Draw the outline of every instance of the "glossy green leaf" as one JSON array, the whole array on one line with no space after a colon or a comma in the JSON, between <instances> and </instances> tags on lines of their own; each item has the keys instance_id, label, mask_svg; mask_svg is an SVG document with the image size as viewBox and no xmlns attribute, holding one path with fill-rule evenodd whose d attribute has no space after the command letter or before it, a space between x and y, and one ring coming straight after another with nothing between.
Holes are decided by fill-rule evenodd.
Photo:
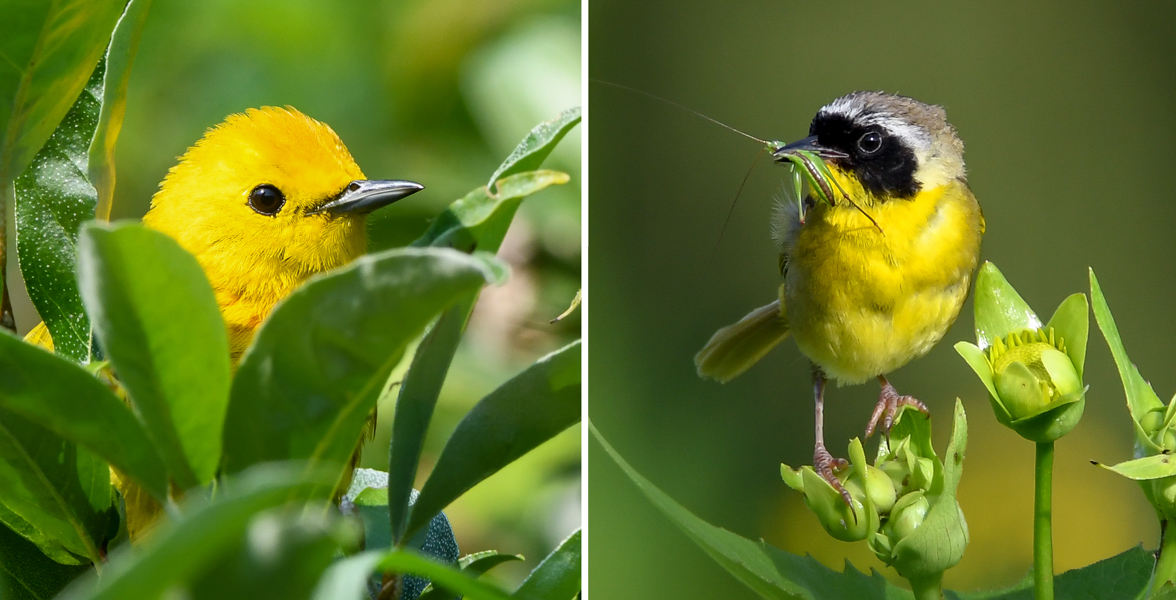
<instances>
[{"instance_id":1,"label":"glossy green leaf","mask_svg":"<svg viewBox=\"0 0 1176 600\"><path fill-rule=\"evenodd\" d=\"M10 600L47 600L53 597L72 580L92 568L88 565L63 565L49 559L36 546L6 527L0 525L0 597Z\"/></svg>"},{"instance_id":2,"label":"glossy green leaf","mask_svg":"<svg viewBox=\"0 0 1176 600\"><path fill-rule=\"evenodd\" d=\"M387 551L368 551L337 561L321 578L312 598L316 600L367 600L366 582L372 573L392 571L419 575L461 595L467 600L510 600L510 595L493 585L479 581L463 573L459 569L436 562L411 551L402 549Z\"/></svg>"},{"instance_id":3,"label":"glossy green leaf","mask_svg":"<svg viewBox=\"0 0 1176 600\"><path fill-rule=\"evenodd\" d=\"M867 577L847 562L845 572L838 572L822 565L810 556L800 557L777 549L761 541L752 541L703 521L680 505L632 468L601 435L590 422L589 429L595 439L649 500L695 543L732 575L762 597L775 600L894 600L911 598L910 593L886 581L880 573Z\"/></svg>"},{"instance_id":4,"label":"glossy green leaf","mask_svg":"<svg viewBox=\"0 0 1176 600\"><path fill-rule=\"evenodd\" d=\"M1140 600L1144 598L1155 562L1154 554L1139 545L1119 554L1084 567L1067 571L1055 577L1054 600L1102 600L1107 599ZM945 592L946 600L1034 600L1033 582L1031 575L1017 584L1003 590L974 592Z\"/></svg>"},{"instance_id":5,"label":"glossy green leaf","mask_svg":"<svg viewBox=\"0 0 1176 600\"><path fill-rule=\"evenodd\" d=\"M495 182L505 177L527 171L537 170L552 151L570 130L581 121L581 108L577 106L563 112L555 118L537 125L519 144L493 174L487 184L487 188L494 189Z\"/></svg>"},{"instance_id":6,"label":"glossy green leaf","mask_svg":"<svg viewBox=\"0 0 1176 600\"><path fill-rule=\"evenodd\" d=\"M995 338L1004 338L1010 333L1028 329L1036 330L1042 326L1042 322L1006 279L996 266L986 261L980 269L977 277L974 302L976 335L980 348L984 349L991 345Z\"/></svg>"},{"instance_id":7,"label":"glossy green leaf","mask_svg":"<svg viewBox=\"0 0 1176 600\"><path fill-rule=\"evenodd\" d=\"M544 357L482 399L461 421L445 446L411 513L405 536L410 537L451 502L480 482L547 440L580 420L581 345L578 341Z\"/></svg>"},{"instance_id":8,"label":"glossy green leaf","mask_svg":"<svg viewBox=\"0 0 1176 600\"><path fill-rule=\"evenodd\" d=\"M493 277L484 259L445 249L397 249L362 257L346 267L313 278L276 306L245 354L233 382L224 431L224 467L230 474L262 461L297 459L313 464L345 465L353 453L369 415L393 367L399 362L408 343L440 312Z\"/></svg>"},{"instance_id":9,"label":"glossy green leaf","mask_svg":"<svg viewBox=\"0 0 1176 600\"><path fill-rule=\"evenodd\" d=\"M143 427L124 403L98 380L82 369L64 359L28 344L10 335L0 335L0 408L20 415L88 449L141 484L159 500L167 497L167 470Z\"/></svg>"},{"instance_id":10,"label":"glossy green leaf","mask_svg":"<svg viewBox=\"0 0 1176 600\"><path fill-rule=\"evenodd\" d=\"M1130 479L1138 481L1157 479L1176 475L1176 458L1169 454L1157 454L1123 462L1114 465L1110 465L1094 462L1096 465Z\"/></svg>"},{"instance_id":11,"label":"glossy green leaf","mask_svg":"<svg viewBox=\"0 0 1176 600\"><path fill-rule=\"evenodd\" d=\"M467 251L475 249L492 253L497 251L511 223L519 205L524 198L549 186L567 183L569 179L567 174L555 171L541 170L521 173L504 178L498 182L496 195L491 195L486 187L478 188L450 205L432 224L422 237L413 242L414 247L434 246L455 248Z\"/></svg>"},{"instance_id":12,"label":"glossy green leaf","mask_svg":"<svg viewBox=\"0 0 1176 600\"><path fill-rule=\"evenodd\" d=\"M79 287L97 336L173 480L184 490L211 481L219 467L221 435L231 378L228 337L214 293L197 260L170 237L136 223L106 224L94 221L84 226L79 241Z\"/></svg>"},{"instance_id":13,"label":"glossy green leaf","mask_svg":"<svg viewBox=\"0 0 1176 600\"><path fill-rule=\"evenodd\" d=\"M581 530L577 530L565 540L534 569L512 597L523 600L573 600L581 590Z\"/></svg>"},{"instance_id":14,"label":"glossy green leaf","mask_svg":"<svg viewBox=\"0 0 1176 600\"><path fill-rule=\"evenodd\" d=\"M1134 364L1130 360L1126 352L1116 325L1092 268L1090 272L1091 299L1096 321L1111 351L1124 387L1130 414L1136 422L1153 409L1163 409L1163 404L1149 383L1145 381Z\"/></svg>"},{"instance_id":15,"label":"glossy green leaf","mask_svg":"<svg viewBox=\"0 0 1176 600\"><path fill-rule=\"evenodd\" d=\"M1058 307L1046 325L1046 329L1053 328L1056 335L1065 341L1066 353L1070 358L1080 380L1083 373L1089 329L1089 310L1086 295L1081 293L1075 293L1065 299Z\"/></svg>"},{"instance_id":16,"label":"glossy green leaf","mask_svg":"<svg viewBox=\"0 0 1176 600\"><path fill-rule=\"evenodd\" d=\"M81 223L93 218L97 197L87 178L86 169L88 149L99 118L105 62L100 60L89 81L56 130L15 181L15 222L17 234L17 253L30 297L53 339L55 352L78 363L89 363L91 350L91 324L83 307L76 280L77 238Z\"/></svg>"},{"instance_id":17,"label":"glossy green leaf","mask_svg":"<svg viewBox=\"0 0 1176 600\"><path fill-rule=\"evenodd\" d=\"M256 515L231 551L221 553L214 562L204 568L187 589L190 600L255 600L268 598L296 600L309 598L320 576L334 561L340 552L354 552L358 541L358 532L331 511L304 510L301 506L294 505L270 510Z\"/></svg>"},{"instance_id":18,"label":"glossy green leaf","mask_svg":"<svg viewBox=\"0 0 1176 600\"><path fill-rule=\"evenodd\" d=\"M27 521L0 503L0 522L8 528L36 546L44 555L57 563L64 565L76 565L88 563L88 559L81 558L70 552L57 540L37 529Z\"/></svg>"},{"instance_id":19,"label":"glossy green leaf","mask_svg":"<svg viewBox=\"0 0 1176 600\"><path fill-rule=\"evenodd\" d=\"M115 181L114 155L116 142L121 129L126 106L126 92L131 69L152 0L129 0L116 25L105 56L105 72L101 94L102 104L97 126L88 151L88 178L97 192L98 201L94 214L96 218L104 221L109 219Z\"/></svg>"},{"instance_id":20,"label":"glossy green leaf","mask_svg":"<svg viewBox=\"0 0 1176 600\"><path fill-rule=\"evenodd\" d=\"M110 531L112 522L117 523L117 512L112 506L113 493L107 464L84 449L46 429L12 412L0 409L0 496L6 509L17 516L40 534L34 540L44 536L74 554L95 562L100 561L100 547L116 532Z\"/></svg>"},{"instance_id":21,"label":"glossy green leaf","mask_svg":"<svg viewBox=\"0 0 1176 600\"><path fill-rule=\"evenodd\" d=\"M159 598L167 590L190 581L237 547L255 515L267 509L285 504L292 497L309 495L314 489L327 489L334 475L298 465L264 465L250 470L218 486L217 496L212 501L196 497L180 509L182 517L160 525L146 541L133 547L125 545L112 553L99 578L88 576L72 584L59 596L59 600L120 600L132 598Z\"/></svg>"},{"instance_id":22,"label":"glossy green leaf","mask_svg":"<svg viewBox=\"0 0 1176 600\"><path fill-rule=\"evenodd\" d=\"M501 554L494 550L487 550L462 557L459 561L459 565L466 574L473 576L479 576L485 573L494 567L507 562L524 561L525 557L521 555L513 554Z\"/></svg>"},{"instance_id":23,"label":"glossy green leaf","mask_svg":"<svg viewBox=\"0 0 1176 600\"><path fill-rule=\"evenodd\" d=\"M393 544L400 542L408 522L410 496L417 472L417 468L436 402L473 305L473 298L466 298L445 311L421 341L399 391L395 409L389 459L388 506Z\"/></svg>"},{"instance_id":24,"label":"glossy green leaf","mask_svg":"<svg viewBox=\"0 0 1176 600\"><path fill-rule=\"evenodd\" d=\"M65 0L50 2L24 0L6 2L3 7L4 18L0 20L0 85L0 187L7 187L17 173L21 172L50 136L81 92L108 44L113 28L124 8L125 0Z\"/></svg>"}]
</instances>

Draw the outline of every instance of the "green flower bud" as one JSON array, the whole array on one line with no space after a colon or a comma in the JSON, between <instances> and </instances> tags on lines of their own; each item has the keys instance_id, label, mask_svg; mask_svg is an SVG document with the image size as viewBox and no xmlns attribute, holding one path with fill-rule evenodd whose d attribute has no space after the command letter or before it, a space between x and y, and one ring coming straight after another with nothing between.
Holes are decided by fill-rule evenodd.
<instances>
[{"instance_id":1,"label":"green flower bud","mask_svg":"<svg viewBox=\"0 0 1176 600\"><path fill-rule=\"evenodd\" d=\"M897 544L914 532L925 520L930 504L922 491L916 491L902 497L895 505L886 523L882 528L882 533L886 535L892 544Z\"/></svg>"},{"instance_id":2,"label":"green flower bud","mask_svg":"<svg viewBox=\"0 0 1176 600\"><path fill-rule=\"evenodd\" d=\"M866 492L878 512L883 513L890 511L895 504L897 497L896 489L889 476L878 467L868 466L866 470L865 483Z\"/></svg>"},{"instance_id":3,"label":"green flower bud","mask_svg":"<svg viewBox=\"0 0 1176 600\"><path fill-rule=\"evenodd\" d=\"M1139 420L1139 424L1147 436L1151 437L1156 435L1162 427L1165 415L1165 409L1161 407L1152 410L1143 415Z\"/></svg>"},{"instance_id":4,"label":"green flower bud","mask_svg":"<svg viewBox=\"0 0 1176 600\"><path fill-rule=\"evenodd\" d=\"M985 263L977 279L975 307L978 346L962 341L955 347L986 385L997 420L1028 440L1040 443L1053 441L1069 432L1081 418L1085 403L1085 389L1082 378L1089 324L1087 299L1084 294L1073 294L1062 303L1045 326L991 263Z\"/></svg>"},{"instance_id":5,"label":"green flower bud","mask_svg":"<svg viewBox=\"0 0 1176 600\"><path fill-rule=\"evenodd\" d=\"M894 503L894 488L885 474L874 468L874 474L870 474L860 440L855 438L850 445L851 468L835 472L850 495L853 505L847 505L843 497L809 465L794 470L786 465L781 464L781 477L788 486L803 493L806 506L816 515L823 528L834 538L849 542L864 540L878 529L880 518L874 503L873 496ZM862 473L866 473L864 484Z\"/></svg>"}]
</instances>

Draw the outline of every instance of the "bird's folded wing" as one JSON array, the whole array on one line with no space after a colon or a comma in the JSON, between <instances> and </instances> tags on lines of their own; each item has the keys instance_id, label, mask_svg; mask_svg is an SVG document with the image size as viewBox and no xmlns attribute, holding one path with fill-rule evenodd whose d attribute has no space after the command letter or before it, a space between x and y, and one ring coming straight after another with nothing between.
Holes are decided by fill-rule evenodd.
<instances>
[{"instance_id":1,"label":"bird's folded wing","mask_svg":"<svg viewBox=\"0 0 1176 600\"><path fill-rule=\"evenodd\" d=\"M700 377L715 379L724 383L736 377L761 359L765 354L787 337L789 329L778 300L753 311L736 323L723 328L716 332L705 346L694 358Z\"/></svg>"},{"instance_id":2,"label":"bird's folded wing","mask_svg":"<svg viewBox=\"0 0 1176 600\"><path fill-rule=\"evenodd\" d=\"M53 339L44 323L40 323L27 333L24 339L27 343L44 348L51 351L54 351Z\"/></svg>"}]
</instances>

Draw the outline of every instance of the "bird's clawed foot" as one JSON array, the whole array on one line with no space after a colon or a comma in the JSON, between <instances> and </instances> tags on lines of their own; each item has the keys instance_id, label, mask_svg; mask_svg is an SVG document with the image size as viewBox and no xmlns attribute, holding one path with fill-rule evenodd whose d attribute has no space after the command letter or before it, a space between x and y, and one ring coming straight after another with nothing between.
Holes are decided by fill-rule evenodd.
<instances>
[{"instance_id":1,"label":"bird's clawed foot","mask_svg":"<svg viewBox=\"0 0 1176 600\"><path fill-rule=\"evenodd\" d=\"M840 458L834 458L822 443L818 443L815 447L813 463L813 467L817 474L830 484L842 497L848 505L852 507L851 496L833 472L835 468L837 470L848 468L849 464L847 460Z\"/></svg>"},{"instance_id":2,"label":"bird's clawed foot","mask_svg":"<svg viewBox=\"0 0 1176 600\"><path fill-rule=\"evenodd\" d=\"M922 402L911 396L899 395L895 389L884 377L880 376L879 380L882 385L880 396L866 429L865 435L868 439L877 428L881 419L882 431L888 434L899 409L904 406L912 406L929 418L929 410Z\"/></svg>"}]
</instances>

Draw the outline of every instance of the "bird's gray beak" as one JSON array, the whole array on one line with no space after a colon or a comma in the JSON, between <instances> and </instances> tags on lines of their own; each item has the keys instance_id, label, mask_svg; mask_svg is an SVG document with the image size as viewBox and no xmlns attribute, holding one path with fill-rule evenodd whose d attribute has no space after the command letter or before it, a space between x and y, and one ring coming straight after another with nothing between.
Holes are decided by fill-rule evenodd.
<instances>
[{"instance_id":1,"label":"bird's gray beak","mask_svg":"<svg viewBox=\"0 0 1176 600\"><path fill-rule=\"evenodd\" d=\"M782 146L773 150L772 154L775 161L780 162L788 161L788 156L796 155L800 151L807 151L812 153L823 159L828 159L847 158L848 154L820 145L817 136L811 136Z\"/></svg>"},{"instance_id":2,"label":"bird's gray beak","mask_svg":"<svg viewBox=\"0 0 1176 600\"><path fill-rule=\"evenodd\" d=\"M399 180L358 180L350 183L338 197L308 212L308 214L328 213L332 217L347 214L366 214L425 189L423 185L411 181Z\"/></svg>"}]
</instances>

